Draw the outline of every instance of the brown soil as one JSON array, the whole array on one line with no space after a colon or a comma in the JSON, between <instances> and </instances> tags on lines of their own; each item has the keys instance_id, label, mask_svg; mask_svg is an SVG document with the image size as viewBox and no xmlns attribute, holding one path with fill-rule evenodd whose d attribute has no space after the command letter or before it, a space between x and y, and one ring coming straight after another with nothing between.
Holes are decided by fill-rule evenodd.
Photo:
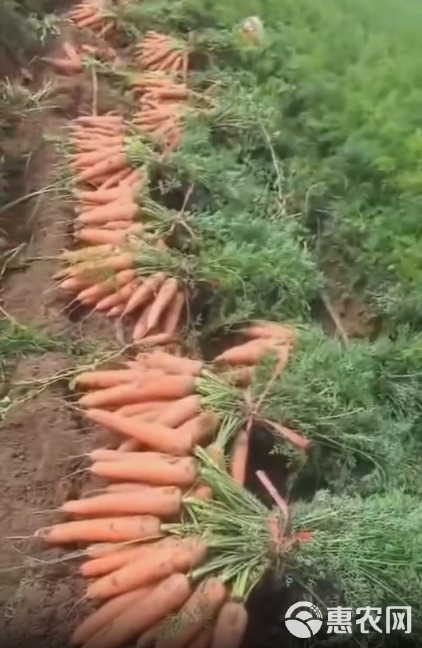
<instances>
[{"instance_id":1,"label":"brown soil","mask_svg":"<svg viewBox=\"0 0 422 648\"><path fill-rule=\"evenodd\" d=\"M93 446L96 433L94 429L84 429L82 421L66 398L66 386L58 383L38 396L13 409L1 426L0 485L3 496L0 519L0 644L9 646L26 645L40 646L65 645L79 615L86 612L86 606L76 604L82 595L81 584L76 576L76 563L54 562L61 554L55 551L48 551L34 540L22 538L31 535L36 528L58 519L51 514L65 499L77 497L86 481L84 475L73 475L83 464L81 459L73 459ZM7 314L24 325L41 327L53 338L60 336L67 341L90 343L95 345L116 342L116 330L103 318L79 318L77 322L71 322L66 312L64 300L52 289L52 276L58 269L57 253L70 244L68 223L72 215L71 209L55 193L46 193L20 204L3 215L1 227L10 242L16 244L23 238L28 241L24 264L2 279L2 307ZM60 89L52 101L56 107L42 110L37 117L19 125L15 138L21 148L32 152L23 181L14 188L16 195L25 195L50 184L61 160L54 146L40 142L40 134L63 137L64 128L69 118L81 112L89 112L93 100L90 73L76 80L50 78ZM63 352L52 352L42 355L26 356L19 361L9 377L12 382L46 378L75 366L79 358ZM34 68L34 87L39 87L48 79L46 70ZM108 99L100 93L98 97L99 105Z\"/></svg>"}]
</instances>

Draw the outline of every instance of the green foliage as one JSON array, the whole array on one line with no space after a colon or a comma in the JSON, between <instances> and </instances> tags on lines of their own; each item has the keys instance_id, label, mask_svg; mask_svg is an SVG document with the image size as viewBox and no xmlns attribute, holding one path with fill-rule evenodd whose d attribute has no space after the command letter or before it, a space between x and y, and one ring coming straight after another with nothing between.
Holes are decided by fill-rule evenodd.
<instances>
[{"instance_id":1,"label":"green foliage","mask_svg":"<svg viewBox=\"0 0 422 648\"><path fill-rule=\"evenodd\" d=\"M404 330L395 342L381 337L376 343L354 342L346 349L337 341L327 337L317 329L303 329L300 334L297 348L289 364L275 385L263 409L264 416L299 430L316 444L309 463L301 466L293 481L293 489L296 496L311 492L316 488L331 488L337 493L372 492L387 489L393 485L406 488L413 492L422 490L418 458L422 450L422 439L418 431L422 420L422 373L420 369L422 361L422 336L409 336ZM260 378L260 387L268 381L268 369Z\"/></svg>"},{"instance_id":2,"label":"green foliage","mask_svg":"<svg viewBox=\"0 0 422 648\"><path fill-rule=\"evenodd\" d=\"M422 506L420 499L397 490L369 498L334 496L322 491L309 503L298 503L293 509L293 525L295 530L305 529L313 533L311 541L301 543L292 560L293 574L311 593L317 593L319 582L325 579L327 571L334 576L337 600L341 600L354 609L366 605L366 601L376 601L376 606L401 605L412 605L413 632L420 629L422 619L418 603L422 581L421 544L420 525Z\"/></svg>"},{"instance_id":3,"label":"green foliage","mask_svg":"<svg viewBox=\"0 0 422 648\"><path fill-rule=\"evenodd\" d=\"M421 320L418 292L422 276L421 248L422 238L419 199L421 182L420 159L422 144L421 88L422 70L419 49L422 7L417 0L399 1L332 0L316 4L306 0L239 2L178 0L171 8L165 3L146 2L134 8L133 23L140 31L162 25L175 30L188 31L195 56L213 66L217 77L231 89L239 123L255 114L262 117L252 122L253 126L234 138L226 140L226 147L241 153L253 177L271 176L272 159L276 159L283 172L283 193L288 213L300 215L323 268L329 262L342 269L348 289L363 288L377 311L388 316L390 325L409 322L416 328ZM257 46L250 46L239 38L238 25L249 14L258 15L264 23L264 40ZM264 119L268 135L266 147L260 135L260 119Z\"/></svg>"}]
</instances>

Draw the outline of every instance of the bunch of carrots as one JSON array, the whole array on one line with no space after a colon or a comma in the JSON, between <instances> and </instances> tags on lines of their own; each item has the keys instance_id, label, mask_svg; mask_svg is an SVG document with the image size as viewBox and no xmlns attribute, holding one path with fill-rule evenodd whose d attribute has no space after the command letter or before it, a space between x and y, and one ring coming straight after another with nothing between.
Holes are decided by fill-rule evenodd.
<instances>
[{"instance_id":1,"label":"bunch of carrots","mask_svg":"<svg viewBox=\"0 0 422 648\"><path fill-rule=\"evenodd\" d=\"M76 300L96 312L103 312L110 317L131 318L134 322L132 336L134 343L151 344L169 344L174 340L183 317L185 302L185 291L178 281L162 272L149 271L149 265L144 265L151 255L151 250L159 254L158 250L138 239L121 246L101 245L87 247L80 250L62 252L62 258L66 261L67 267L55 275L61 289L76 295Z\"/></svg>"},{"instance_id":2,"label":"bunch of carrots","mask_svg":"<svg viewBox=\"0 0 422 648\"><path fill-rule=\"evenodd\" d=\"M108 15L103 3L99 0L84 0L86 1L76 4L68 14L69 19L80 29L87 28L91 30L95 35L101 38L112 35L116 28L116 22L113 16Z\"/></svg>"},{"instance_id":3,"label":"bunch of carrots","mask_svg":"<svg viewBox=\"0 0 422 648\"><path fill-rule=\"evenodd\" d=\"M79 499L65 502L60 510L76 519L39 529L36 536L51 544L64 545L82 543L89 546L77 554L86 558L80 566L80 573L89 580L86 596L100 604L75 630L73 642L86 648L119 648L135 640L139 648L153 644L158 648L182 648L189 646L238 648L248 623L244 602L266 570L277 562L284 528L278 513L270 512L243 487L245 454L237 442L240 421L234 415L233 402L226 402L227 412L215 413L212 406L224 392L240 399L241 392L231 372L218 375L209 372L202 361L179 357L156 350L151 353L143 353L120 369L84 372L76 380L76 386L86 392L78 401L89 419L111 431L119 441L118 449L100 448L89 453L91 474L106 480L107 484L101 491ZM226 469L229 448L231 476Z\"/></svg>"},{"instance_id":4,"label":"bunch of carrots","mask_svg":"<svg viewBox=\"0 0 422 648\"><path fill-rule=\"evenodd\" d=\"M184 82L179 82L171 75L160 72L149 72L135 78L131 83L132 91L135 97L141 98L139 111L134 114L133 121L134 125L143 133L162 144L165 151L172 151L180 145L182 138L182 118L186 111L190 93Z\"/></svg>"},{"instance_id":5,"label":"bunch of carrots","mask_svg":"<svg viewBox=\"0 0 422 648\"><path fill-rule=\"evenodd\" d=\"M65 503L61 509L78 519L39 529L35 535L50 544L65 545L82 542L86 547L76 555L86 557L79 570L88 580L86 598L97 602L98 607L79 624L72 637L72 643L87 648L119 648L136 641L138 648L154 645L158 648L181 648L192 646L207 648L238 648L245 632L248 618L245 606L249 593L268 569L276 565L281 549L280 541L282 526L279 513L271 512L235 481L200 447L189 465L208 487L210 494L206 499L181 488L180 476L186 486L188 479L187 463L182 471L181 459L168 456L168 469L153 464L140 478L125 482L115 480L106 487L103 494ZM177 477L179 486L172 485ZM111 456L107 463L114 465ZM132 458L131 466L137 465Z\"/></svg>"},{"instance_id":6,"label":"bunch of carrots","mask_svg":"<svg viewBox=\"0 0 422 648\"><path fill-rule=\"evenodd\" d=\"M137 49L135 53L135 57L141 68L144 70L169 73L179 78L186 84L189 62L188 47L186 43L171 36L153 31L148 31Z\"/></svg>"}]
</instances>

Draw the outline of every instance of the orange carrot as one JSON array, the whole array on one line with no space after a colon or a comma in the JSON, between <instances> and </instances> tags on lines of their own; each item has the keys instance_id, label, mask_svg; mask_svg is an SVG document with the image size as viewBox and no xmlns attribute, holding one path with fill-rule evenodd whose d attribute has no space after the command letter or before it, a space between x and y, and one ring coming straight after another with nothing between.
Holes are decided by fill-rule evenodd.
<instances>
[{"instance_id":1,"label":"orange carrot","mask_svg":"<svg viewBox=\"0 0 422 648\"><path fill-rule=\"evenodd\" d=\"M107 624L109 624L135 601L139 603L150 593L151 587L145 587L121 595L110 600L103 604L100 608L93 612L80 623L74 632L71 638L71 644L76 645L81 645L85 643L98 632L102 630Z\"/></svg>"},{"instance_id":2,"label":"orange carrot","mask_svg":"<svg viewBox=\"0 0 422 648\"><path fill-rule=\"evenodd\" d=\"M83 372L76 377L74 384L82 389L102 389L142 379L144 373L140 367L139 370L131 369L109 370L96 370Z\"/></svg>"},{"instance_id":3,"label":"orange carrot","mask_svg":"<svg viewBox=\"0 0 422 648\"><path fill-rule=\"evenodd\" d=\"M213 632L211 627L208 627L201 631L201 632L190 644L189 642L188 648L209 648L212 638Z\"/></svg>"},{"instance_id":4,"label":"orange carrot","mask_svg":"<svg viewBox=\"0 0 422 648\"><path fill-rule=\"evenodd\" d=\"M143 414L149 411L158 407L162 407L163 405L162 401L148 401L150 402L138 403L124 406L115 412L123 416L133 416ZM177 400L170 400L165 402L168 407L172 404L177 402Z\"/></svg>"},{"instance_id":5,"label":"orange carrot","mask_svg":"<svg viewBox=\"0 0 422 648\"><path fill-rule=\"evenodd\" d=\"M264 355L272 351L276 353L276 349L277 341L272 338L258 339L260 338L230 348L215 358L215 362L224 362L233 366L242 365L254 365L258 363Z\"/></svg>"},{"instance_id":6,"label":"orange carrot","mask_svg":"<svg viewBox=\"0 0 422 648\"><path fill-rule=\"evenodd\" d=\"M179 285L177 280L173 278L168 278L161 286L153 303L147 319L147 332L154 328L157 325L162 314L168 305L177 293L179 288Z\"/></svg>"},{"instance_id":7,"label":"orange carrot","mask_svg":"<svg viewBox=\"0 0 422 648\"><path fill-rule=\"evenodd\" d=\"M81 202L87 201L93 203L103 205L117 200L122 196L120 188L114 188L107 190L102 190L98 189L94 191L74 191L74 195L77 200Z\"/></svg>"},{"instance_id":8,"label":"orange carrot","mask_svg":"<svg viewBox=\"0 0 422 648\"><path fill-rule=\"evenodd\" d=\"M119 386L93 392L82 397L78 402L81 407L94 408L116 406L121 406L133 403L137 403L146 402L152 400L168 400L172 399L183 398L194 393L195 389L195 379L191 376L179 375L177 376L164 376L134 384L119 385Z\"/></svg>"},{"instance_id":9,"label":"orange carrot","mask_svg":"<svg viewBox=\"0 0 422 648\"><path fill-rule=\"evenodd\" d=\"M185 296L182 290L179 290L170 303L164 315L162 328L164 332L170 334L174 334L177 329L181 319L183 310L185 303Z\"/></svg>"},{"instance_id":10,"label":"orange carrot","mask_svg":"<svg viewBox=\"0 0 422 648\"><path fill-rule=\"evenodd\" d=\"M201 403L199 397L194 395L174 401L176 402L167 408L158 417L158 422L162 425L174 428L179 427L201 413Z\"/></svg>"},{"instance_id":11,"label":"orange carrot","mask_svg":"<svg viewBox=\"0 0 422 648\"><path fill-rule=\"evenodd\" d=\"M293 445L298 448L305 451L308 450L311 444L311 441L300 434L300 433L290 429L271 420L271 428L278 432L280 436Z\"/></svg>"},{"instance_id":12,"label":"orange carrot","mask_svg":"<svg viewBox=\"0 0 422 648\"><path fill-rule=\"evenodd\" d=\"M147 278L140 286L128 302L124 310L124 315L127 315L131 313L151 299L151 296L158 290L165 280L165 274L160 272Z\"/></svg>"},{"instance_id":13,"label":"orange carrot","mask_svg":"<svg viewBox=\"0 0 422 648\"><path fill-rule=\"evenodd\" d=\"M180 571L188 571L196 566L204 560L206 553L206 546L199 538L190 537L176 540L171 546L157 546L153 554L146 560L142 559L131 563L114 572L99 579L88 586L87 591L87 598L107 599L146 585Z\"/></svg>"},{"instance_id":14,"label":"orange carrot","mask_svg":"<svg viewBox=\"0 0 422 648\"><path fill-rule=\"evenodd\" d=\"M133 339L134 343L142 347L148 347L148 348L161 345L164 346L172 343L176 341L175 336L167 333L158 333L156 334L142 337L139 339L134 336Z\"/></svg>"},{"instance_id":15,"label":"orange carrot","mask_svg":"<svg viewBox=\"0 0 422 648\"><path fill-rule=\"evenodd\" d=\"M132 481L154 485L167 486L177 486L181 488L192 486L197 477L197 466L193 457L173 457L169 455L151 452L117 453L123 456L120 460L96 462L89 469L91 473L99 477L121 481Z\"/></svg>"},{"instance_id":16,"label":"orange carrot","mask_svg":"<svg viewBox=\"0 0 422 648\"><path fill-rule=\"evenodd\" d=\"M119 445L118 450L120 452L128 452L137 451L141 449L141 444L135 439L130 439L123 442Z\"/></svg>"},{"instance_id":17,"label":"orange carrot","mask_svg":"<svg viewBox=\"0 0 422 648\"><path fill-rule=\"evenodd\" d=\"M181 607L188 598L191 592L189 580L185 575L178 573L172 573L155 587L146 598L142 599L139 605L136 600L121 614L107 625L85 644L85 648L117 648L130 644L133 639L165 617L170 615Z\"/></svg>"},{"instance_id":18,"label":"orange carrot","mask_svg":"<svg viewBox=\"0 0 422 648\"><path fill-rule=\"evenodd\" d=\"M42 57L40 60L50 65L58 71L67 74L73 74L81 72L83 69L83 65L81 60L77 61L71 60L64 58Z\"/></svg>"},{"instance_id":19,"label":"orange carrot","mask_svg":"<svg viewBox=\"0 0 422 648\"><path fill-rule=\"evenodd\" d=\"M91 559L81 564L79 570L82 576L89 578L95 578L103 576L112 572L142 557L146 558L151 549L148 543L145 546L133 545L122 546L103 556Z\"/></svg>"},{"instance_id":20,"label":"orange carrot","mask_svg":"<svg viewBox=\"0 0 422 648\"><path fill-rule=\"evenodd\" d=\"M207 443L210 441L217 430L219 425L219 418L215 413L206 411L208 412L203 412L188 421L178 428L178 434L182 436L187 434L188 438L192 438L195 445Z\"/></svg>"},{"instance_id":21,"label":"orange carrot","mask_svg":"<svg viewBox=\"0 0 422 648\"><path fill-rule=\"evenodd\" d=\"M242 429L238 434L233 446L231 460L231 475L234 481L239 485L244 486L245 482L248 459L249 447L249 440L250 434L247 429Z\"/></svg>"},{"instance_id":22,"label":"orange carrot","mask_svg":"<svg viewBox=\"0 0 422 648\"><path fill-rule=\"evenodd\" d=\"M71 168L83 169L88 166L93 165L103 160L109 156L117 153L122 149L121 145L111 145L98 148L91 152L77 154L71 164Z\"/></svg>"},{"instance_id":23,"label":"orange carrot","mask_svg":"<svg viewBox=\"0 0 422 648\"><path fill-rule=\"evenodd\" d=\"M184 358L160 351L155 351L150 354L138 354L137 359L140 359L145 367L153 369L163 369L169 374L189 374L193 376L199 376L204 367L204 363L199 360L193 360L188 358Z\"/></svg>"},{"instance_id":24,"label":"orange carrot","mask_svg":"<svg viewBox=\"0 0 422 648\"><path fill-rule=\"evenodd\" d=\"M136 288L136 280L123 286L113 294L107 295L101 299L96 303L94 307L96 311L106 311L125 302L131 295Z\"/></svg>"},{"instance_id":25,"label":"orange carrot","mask_svg":"<svg viewBox=\"0 0 422 648\"><path fill-rule=\"evenodd\" d=\"M176 617L170 617L167 622L163 624L160 635L156 643L156 648L185 648L207 625L211 623L219 611L224 602L227 593L224 584L217 578L211 577L201 582Z\"/></svg>"},{"instance_id":26,"label":"orange carrot","mask_svg":"<svg viewBox=\"0 0 422 648\"><path fill-rule=\"evenodd\" d=\"M212 490L208 485L203 483L199 483L193 490L194 491L189 492L189 497L192 497L196 499L210 499L212 496Z\"/></svg>"},{"instance_id":27,"label":"orange carrot","mask_svg":"<svg viewBox=\"0 0 422 648\"><path fill-rule=\"evenodd\" d=\"M216 623L211 644L211 648L239 648L242 642L246 630L248 619L248 615L245 607L242 603L234 601L226 601L220 611Z\"/></svg>"},{"instance_id":28,"label":"orange carrot","mask_svg":"<svg viewBox=\"0 0 422 648\"><path fill-rule=\"evenodd\" d=\"M77 222L86 225L98 225L109 221L122 220L126 221L129 223L134 219L138 211L138 205L123 195L123 199L118 199L113 202L95 207L95 208L78 215Z\"/></svg>"},{"instance_id":29,"label":"orange carrot","mask_svg":"<svg viewBox=\"0 0 422 648\"><path fill-rule=\"evenodd\" d=\"M241 333L250 338L272 338L277 339L285 343L292 344L296 338L295 330L290 326L272 322L263 322L253 322L245 328L241 329Z\"/></svg>"},{"instance_id":30,"label":"orange carrot","mask_svg":"<svg viewBox=\"0 0 422 648\"><path fill-rule=\"evenodd\" d=\"M159 519L152 516L131 516L125 517L103 518L68 522L41 528L36 531L35 536L41 538L51 544L65 544L81 542L121 542L133 540L140 540L161 535L160 523Z\"/></svg>"},{"instance_id":31,"label":"orange carrot","mask_svg":"<svg viewBox=\"0 0 422 648\"><path fill-rule=\"evenodd\" d=\"M140 419L136 419L122 416L116 413L107 412L100 409L88 409L87 416L98 424L103 425L113 431L128 437L136 439L142 444L155 450L177 456L185 456L192 450L193 444L193 438L187 433L176 435L172 429L158 423L152 424Z\"/></svg>"},{"instance_id":32,"label":"orange carrot","mask_svg":"<svg viewBox=\"0 0 422 648\"><path fill-rule=\"evenodd\" d=\"M115 516L150 514L165 517L176 514L180 511L182 500L181 490L176 487L156 487L145 486L129 493L111 493L75 500L66 501L61 507L62 511L73 515L99 517L104 515L108 517Z\"/></svg>"},{"instance_id":33,"label":"orange carrot","mask_svg":"<svg viewBox=\"0 0 422 648\"><path fill-rule=\"evenodd\" d=\"M140 232L136 229L128 228L109 230L91 227L84 227L74 232L74 239L92 245L106 243L110 243L114 245L119 245L124 243L130 234L136 235L142 231L142 226Z\"/></svg>"},{"instance_id":34,"label":"orange carrot","mask_svg":"<svg viewBox=\"0 0 422 648\"><path fill-rule=\"evenodd\" d=\"M132 492L144 488L144 485L142 484L127 482L122 482L114 484L109 484L105 489L105 491L111 493ZM119 448L119 452L121 451Z\"/></svg>"},{"instance_id":35,"label":"orange carrot","mask_svg":"<svg viewBox=\"0 0 422 648\"><path fill-rule=\"evenodd\" d=\"M91 180L104 174L110 175L115 172L127 166L127 159L125 154L121 153L120 154L116 154L107 159L85 169L76 175L75 180L78 183L82 183L88 180Z\"/></svg>"}]
</instances>

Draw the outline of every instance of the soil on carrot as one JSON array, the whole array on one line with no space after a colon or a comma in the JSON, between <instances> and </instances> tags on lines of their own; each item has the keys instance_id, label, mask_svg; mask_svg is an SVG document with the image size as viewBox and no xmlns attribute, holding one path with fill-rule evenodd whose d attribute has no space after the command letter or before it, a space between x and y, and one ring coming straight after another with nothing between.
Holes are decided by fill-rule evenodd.
<instances>
[{"instance_id":1,"label":"soil on carrot","mask_svg":"<svg viewBox=\"0 0 422 648\"><path fill-rule=\"evenodd\" d=\"M71 244L69 225L72 214L69 206L57 192L50 191L24 201L2 214L1 228L10 248L26 243L19 255L6 257L2 264L1 320L26 326L28 331L42 330L46 345L57 343L57 351L24 353L17 349L8 365L7 377L2 376L2 405L7 404L7 385L20 384L25 393L34 390L40 392L36 398L30 398L10 409L1 424L0 485L3 496L0 517L0 644L9 646L28 645L40 646L65 645L79 616L86 614L86 604L77 603L83 594L75 564L57 560L63 552L45 550L32 539L26 539L36 528L51 523L58 515L51 515L65 499L78 497L88 480L79 472L84 463L79 456L99 443L95 429L88 427L68 401L66 381L49 384L51 377L66 371L83 361L79 355L83 346L106 348L116 343L116 329L104 318L87 317L85 312L76 324L70 321L64 300L52 288L52 276L59 268L58 253ZM51 140L62 138L67 121L77 114L89 113L93 98L90 74L75 80L54 77L41 68L34 68L32 91L49 82L55 90L52 100L32 117L24 121L15 132L15 145L30 151L24 172L17 175L11 199L41 190L54 181L62 160ZM111 109L109 96L100 89L97 98L99 110Z\"/></svg>"}]
</instances>

